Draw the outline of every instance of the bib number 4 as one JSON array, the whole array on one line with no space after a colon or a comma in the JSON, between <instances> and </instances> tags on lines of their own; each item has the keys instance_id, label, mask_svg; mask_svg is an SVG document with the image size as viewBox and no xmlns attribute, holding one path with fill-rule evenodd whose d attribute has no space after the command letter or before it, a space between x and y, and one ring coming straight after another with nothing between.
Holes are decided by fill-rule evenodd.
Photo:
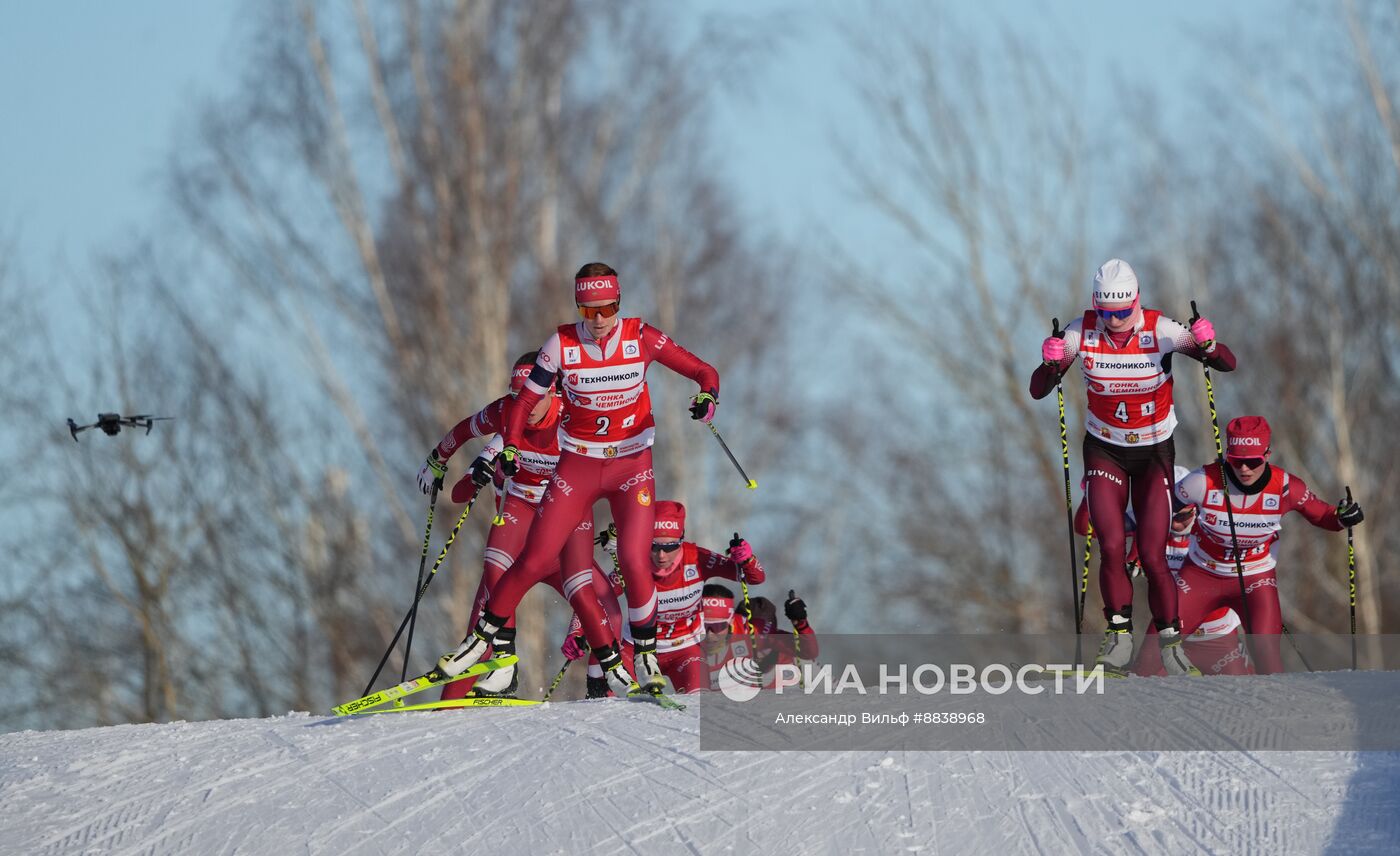
<instances>
[{"instance_id":1,"label":"bib number 4","mask_svg":"<svg viewBox=\"0 0 1400 856\"><path fill-rule=\"evenodd\" d=\"M1127 402L1119 400L1113 412L1114 417L1126 424L1130 421L1128 411ZM1141 404L1141 415L1144 417L1152 417L1155 413L1155 402L1148 401Z\"/></svg>"}]
</instances>

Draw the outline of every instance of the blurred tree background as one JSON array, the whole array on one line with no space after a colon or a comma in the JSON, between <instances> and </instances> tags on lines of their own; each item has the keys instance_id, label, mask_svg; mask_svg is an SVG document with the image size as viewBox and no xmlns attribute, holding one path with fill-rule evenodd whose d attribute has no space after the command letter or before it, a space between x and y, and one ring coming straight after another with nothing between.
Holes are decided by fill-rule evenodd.
<instances>
[{"instance_id":1,"label":"blurred tree background","mask_svg":"<svg viewBox=\"0 0 1400 856\"><path fill-rule=\"evenodd\" d=\"M659 492L688 502L695 540L720 548L735 529L750 536L779 588L807 595L818 632L1062 631L1069 627L1062 475L1054 404L1025 393L1052 315L1066 322L1087 306L1093 269L1110 255L1128 259L1141 275L1145 303L1185 319L1195 298L1240 358L1240 371L1216 382L1220 418L1257 411L1274 424L1275 460L1332 501L1349 484L1368 512L1357 532L1360 630L1397 627L1396 583L1383 575L1397 475L1385 438L1399 413L1400 264L1397 10L1344 2L1301 8L1311 51L1203 32L1202 50L1221 64L1191 102L1210 122L1172 122L1152 91L1128 75L1114 85L1114 110L1088 116L1075 101L1086 74L1073 49L1047 51L1005 28L988 36L928 9L832 14L863 114L830 119L843 174L814 176L871 219L858 239L822 222L794 238L771 228L737 203L732 171L712 146L716 98L742 89L787 35L780 26L680 25L659 7L611 1L263 3L244 38L236 89L191 114L162 174L167 216L147 234L103 258L72 318L41 319L24 298L43 285L15 261L14 239L0 235L0 402L11 415L0 497L9 516L0 612L7 727L61 727L319 710L359 692L411 600L426 505L413 480L424 455L450 426L505 392L510 362L572 317L570 276L585 261L606 260L622 272L625 313L644 317L717 366L724 380L719 426L762 488L747 493L717 447L684 414L688 385L654 372ZM1285 620L1298 631L1346 631L1344 543L1291 520L1279 553ZM409 673L419 672L465 631L488 514L477 510L422 604ZM538 589L520 612L526 693L550 680L568 613L550 590ZM1179 462L1198 466L1215 454L1198 370L1178 366ZM99 408L174 414L149 436L106 437L34 430ZM1066 383L1076 482L1084 396L1076 371ZM431 560L459 511L439 500ZM454 457L450 479L460 477L475 447Z\"/></svg>"}]
</instances>

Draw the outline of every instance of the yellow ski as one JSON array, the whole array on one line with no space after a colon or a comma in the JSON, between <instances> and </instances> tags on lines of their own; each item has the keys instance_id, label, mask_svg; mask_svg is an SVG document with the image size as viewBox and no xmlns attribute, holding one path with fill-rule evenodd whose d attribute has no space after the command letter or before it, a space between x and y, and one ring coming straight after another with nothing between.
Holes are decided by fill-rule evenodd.
<instances>
[{"instance_id":1,"label":"yellow ski","mask_svg":"<svg viewBox=\"0 0 1400 856\"><path fill-rule=\"evenodd\" d=\"M540 701L510 698L488 697L465 697L467 698L442 700L411 705L386 707L362 710L352 715L363 715L385 713L468 708L476 708L539 705Z\"/></svg>"},{"instance_id":2,"label":"yellow ski","mask_svg":"<svg viewBox=\"0 0 1400 856\"><path fill-rule=\"evenodd\" d=\"M443 675L435 669L421 676L352 701L343 703L332 708L333 713L341 716L357 713L433 687L484 674L517 663L518 657L512 654L477 663L455 677L450 677Z\"/></svg>"}]
</instances>

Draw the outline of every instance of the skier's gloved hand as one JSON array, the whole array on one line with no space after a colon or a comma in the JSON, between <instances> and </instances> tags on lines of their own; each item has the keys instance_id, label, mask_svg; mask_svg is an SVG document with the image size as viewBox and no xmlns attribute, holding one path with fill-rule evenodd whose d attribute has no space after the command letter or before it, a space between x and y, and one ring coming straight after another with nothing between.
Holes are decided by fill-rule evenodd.
<instances>
[{"instance_id":1,"label":"skier's gloved hand","mask_svg":"<svg viewBox=\"0 0 1400 856\"><path fill-rule=\"evenodd\" d=\"M1129 560L1126 564L1126 569L1131 579L1135 579L1142 575L1143 572L1140 563L1136 560Z\"/></svg>"},{"instance_id":2,"label":"skier's gloved hand","mask_svg":"<svg viewBox=\"0 0 1400 856\"><path fill-rule=\"evenodd\" d=\"M736 531L731 541L728 550L729 558L737 564L744 564L753 558L753 552L751 547L746 540L742 539Z\"/></svg>"},{"instance_id":3,"label":"skier's gloved hand","mask_svg":"<svg viewBox=\"0 0 1400 856\"><path fill-rule=\"evenodd\" d=\"M1358 503L1351 501L1344 500L1337 506L1337 516L1342 525L1348 527L1354 526L1360 524L1364 519L1364 515Z\"/></svg>"},{"instance_id":4,"label":"skier's gloved hand","mask_svg":"<svg viewBox=\"0 0 1400 856\"><path fill-rule=\"evenodd\" d=\"M692 419L710 423L714 417L717 406L717 391L711 390L706 390L699 393L691 399L690 410Z\"/></svg>"},{"instance_id":5,"label":"skier's gloved hand","mask_svg":"<svg viewBox=\"0 0 1400 856\"><path fill-rule=\"evenodd\" d=\"M1191 324L1190 331L1198 346L1207 353L1213 353L1216 347L1214 326L1206 317L1198 317Z\"/></svg>"},{"instance_id":6,"label":"skier's gloved hand","mask_svg":"<svg viewBox=\"0 0 1400 856\"><path fill-rule=\"evenodd\" d=\"M452 490L452 502L462 504L471 502L480 489L492 481L494 466L491 458L479 457L474 460L471 471L463 476L454 486Z\"/></svg>"},{"instance_id":7,"label":"skier's gloved hand","mask_svg":"<svg viewBox=\"0 0 1400 856\"><path fill-rule=\"evenodd\" d=\"M472 501L478 492L478 487L473 481L469 473L457 481L452 490L451 495L452 502L458 504L464 504Z\"/></svg>"},{"instance_id":8,"label":"skier's gloved hand","mask_svg":"<svg viewBox=\"0 0 1400 856\"><path fill-rule=\"evenodd\" d=\"M766 574L754 555L751 546L735 532L729 544L728 555L731 560L739 566L744 582L748 583L759 584L765 580Z\"/></svg>"},{"instance_id":9,"label":"skier's gloved hand","mask_svg":"<svg viewBox=\"0 0 1400 856\"><path fill-rule=\"evenodd\" d=\"M506 444L495 460L497 469L507 478L513 478L517 473L519 468L517 459L519 451L515 445Z\"/></svg>"},{"instance_id":10,"label":"skier's gloved hand","mask_svg":"<svg viewBox=\"0 0 1400 856\"><path fill-rule=\"evenodd\" d=\"M617 551L617 544L618 534L615 523L610 523L606 529L599 532L594 541L598 546L615 555Z\"/></svg>"},{"instance_id":11,"label":"skier's gloved hand","mask_svg":"<svg viewBox=\"0 0 1400 856\"><path fill-rule=\"evenodd\" d=\"M447 471L447 463L440 458L437 448L435 446L430 452L424 464L418 474L418 485L424 494L428 494L434 486L441 487Z\"/></svg>"},{"instance_id":12,"label":"skier's gloved hand","mask_svg":"<svg viewBox=\"0 0 1400 856\"><path fill-rule=\"evenodd\" d=\"M561 647L561 651L568 661L576 660L587 656L590 650L586 639L582 634L571 634L566 639Z\"/></svg>"},{"instance_id":13,"label":"skier's gloved hand","mask_svg":"<svg viewBox=\"0 0 1400 856\"><path fill-rule=\"evenodd\" d=\"M795 595L795 591L790 589L788 598L784 603L784 609L785 615L794 625L807 620L807 610L804 601Z\"/></svg>"},{"instance_id":14,"label":"skier's gloved hand","mask_svg":"<svg viewBox=\"0 0 1400 856\"><path fill-rule=\"evenodd\" d=\"M492 482L494 475L494 463L491 459L484 457L477 457L473 463L471 473L471 481L478 488L484 487L488 484Z\"/></svg>"},{"instance_id":15,"label":"skier's gloved hand","mask_svg":"<svg viewBox=\"0 0 1400 856\"><path fill-rule=\"evenodd\" d=\"M1044 363L1053 365L1057 365L1063 361L1065 357L1065 343L1062 336L1050 336L1043 341L1042 348L1042 358Z\"/></svg>"}]
</instances>

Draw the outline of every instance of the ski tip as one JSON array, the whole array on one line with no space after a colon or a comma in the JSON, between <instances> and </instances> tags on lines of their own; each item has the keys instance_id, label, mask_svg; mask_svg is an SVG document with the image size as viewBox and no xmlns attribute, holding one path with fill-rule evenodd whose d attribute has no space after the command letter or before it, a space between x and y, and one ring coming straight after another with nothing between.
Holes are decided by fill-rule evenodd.
<instances>
[{"instance_id":1,"label":"ski tip","mask_svg":"<svg viewBox=\"0 0 1400 856\"><path fill-rule=\"evenodd\" d=\"M758 485L757 480L749 479L747 483L746 487L751 490L757 489Z\"/></svg>"}]
</instances>

